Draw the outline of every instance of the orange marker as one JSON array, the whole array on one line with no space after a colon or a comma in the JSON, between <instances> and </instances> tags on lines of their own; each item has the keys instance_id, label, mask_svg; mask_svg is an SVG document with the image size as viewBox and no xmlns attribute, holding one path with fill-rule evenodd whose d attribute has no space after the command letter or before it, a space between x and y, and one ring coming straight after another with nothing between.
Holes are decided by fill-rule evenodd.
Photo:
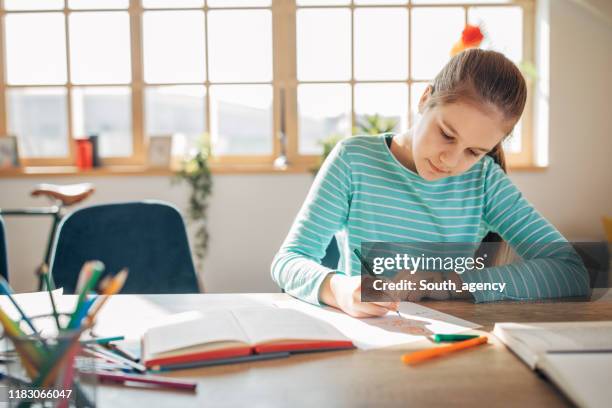
<instances>
[{"instance_id":1,"label":"orange marker","mask_svg":"<svg viewBox=\"0 0 612 408\"><path fill-rule=\"evenodd\" d=\"M485 335L477 338L467 340L455 343L447 346L432 348L411 353L405 354L402 357L402 361L407 364L414 364L434 358L443 355L468 348L487 343L488 339Z\"/></svg>"}]
</instances>

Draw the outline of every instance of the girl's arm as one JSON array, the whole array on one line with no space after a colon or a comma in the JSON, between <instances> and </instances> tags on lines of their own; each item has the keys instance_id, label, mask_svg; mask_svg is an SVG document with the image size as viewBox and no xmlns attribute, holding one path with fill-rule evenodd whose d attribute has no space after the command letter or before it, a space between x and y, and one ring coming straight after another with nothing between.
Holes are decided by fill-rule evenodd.
<instances>
[{"instance_id":1,"label":"girl's arm","mask_svg":"<svg viewBox=\"0 0 612 408\"><path fill-rule=\"evenodd\" d=\"M460 276L464 282L495 282L506 283L505 292L483 291L473 293L477 302L509 299L518 300L580 296L585 296L589 291L589 280L588 273L582 261L573 248L554 226L535 210L496 163L490 161L486 167L484 215L484 220L492 231L497 233L522 257L523 261L507 265L487 268L480 271L471 271Z\"/></svg>"},{"instance_id":2,"label":"girl's arm","mask_svg":"<svg viewBox=\"0 0 612 408\"><path fill-rule=\"evenodd\" d=\"M344 226L347 218L351 196L351 175L349 166L345 158L344 145L341 141L332 151L325 161L317 174L305 201L294 221L289 233L272 263L271 270L272 279L289 294L314 304L321 304L319 291L323 282L329 274L337 272L321 265L321 261L334 234Z\"/></svg>"}]
</instances>

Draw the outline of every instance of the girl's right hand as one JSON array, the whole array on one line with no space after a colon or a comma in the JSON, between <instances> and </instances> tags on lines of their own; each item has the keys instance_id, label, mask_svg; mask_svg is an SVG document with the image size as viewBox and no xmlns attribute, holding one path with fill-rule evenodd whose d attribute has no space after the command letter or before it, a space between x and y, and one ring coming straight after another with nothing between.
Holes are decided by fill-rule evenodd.
<instances>
[{"instance_id":1,"label":"girl's right hand","mask_svg":"<svg viewBox=\"0 0 612 408\"><path fill-rule=\"evenodd\" d=\"M324 303L337 308L354 317L364 317L381 316L385 315L390 311L396 311L399 305L399 302L361 302L361 276L348 276L341 274L331 274L326 277L320 289L320 298Z\"/></svg>"}]
</instances>

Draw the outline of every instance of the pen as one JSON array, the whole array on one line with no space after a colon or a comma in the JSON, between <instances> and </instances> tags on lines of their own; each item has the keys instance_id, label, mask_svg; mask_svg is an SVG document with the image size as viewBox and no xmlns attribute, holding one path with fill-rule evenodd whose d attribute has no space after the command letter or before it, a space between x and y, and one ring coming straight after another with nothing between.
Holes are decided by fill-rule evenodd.
<instances>
[{"instance_id":1,"label":"pen","mask_svg":"<svg viewBox=\"0 0 612 408\"><path fill-rule=\"evenodd\" d=\"M485 336L475 338L458 342L445 346L432 348L402 355L401 360L407 364L414 364L457 351L473 347L487 343L488 338Z\"/></svg>"},{"instance_id":2,"label":"pen","mask_svg":"<svg viewBox=\"0 0 612 408\"><path fill-rule=\"evenodd\" d=\"M115 336L111 337L95 337L90 339L82 340L81 339L81 344L88 344L92 343L101 344L105 344L113 341L117 341L124 340L124 336Z\"/></svg>"},{"instance_id":3,"label":"pen","mask_svg":"<svg viewBox=\"0 0 612 408\"><path fill-rule=\"evenodd\" d=\"M356 247L354 250L355 254L359 260L362 266L364 267L368 274L372 277L377 278L377 276L366 261L362 256L360 252ZM400 314L399 310L396 310L397 315L401 318L401 314ZM387 293L383 292L383 294L389 296Z\"/></svg>"},{"instance_id":4,"label":"pen","mask_svg":"<svg viewBox=\"0 0 612 408\"><path fill-rule=\"evenodd\" d=\"M443 342L451 342L467 340L479 337L479 335L459 334L435 334L433 337L434 342L438 343Z\"/></svg>"},{"instance_id":5,"label":"pen","mask_svg":"<svg viewBox=\"0 0 612 408\"><path fill-rule=\"evenodd\" d=\"M142 372L146 372L146 368L145 366L106 349L100 345L92 344L87 344L87 352L97 357L101 357L109 361L121 364L128 366L137 371Z\"/></svg>"},{"instance_id":6,"label":"pen","mask_svg":"<svg viewBox=\"0 0 612 408\"><path fill-rule=\"evenodd\" d=\"M95 374L101 380L124 383L125 382L136 382L154 385L161 388L165 388L189 390L195 390L197 386L197 382L186 381L156 376L147 375L123 374L101 371L96 371Z\"/></svg>"},{"instance_id":7,"label":"pen","mask_svg":"<svg viewBox=\"0 0 612 408\"><path fill-rule=\"evenodd\" d=\"M138 363L140 360L140 358L128 350L115 344L111 343L107 343L103 345L105 347L115 353L116 353L121 356Z\"/></svg>"}]
</instances>

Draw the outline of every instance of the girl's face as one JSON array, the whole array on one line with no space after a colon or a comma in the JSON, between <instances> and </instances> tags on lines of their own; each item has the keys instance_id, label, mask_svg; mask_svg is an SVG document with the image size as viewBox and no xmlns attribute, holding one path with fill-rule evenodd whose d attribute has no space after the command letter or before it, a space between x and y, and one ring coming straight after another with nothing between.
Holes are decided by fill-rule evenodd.
<instances>
[{"instance_id":1,"label":"girl's face","mask_svg":"<svg viewBox=\"0 0 612 408\"><path fill-rule=\"evenodd\" d=\"M497 108L485 108L469 103L460 101L446 104L439 104L426 108L431 93L429 86L421 98L419 105L419 111L422 115L421 119L412 133L412 144L411 149L414 168L425 180L431 181L461 174L468 170L499 143L503 140L511 128Z\"/></svg>"}]
</instances>

